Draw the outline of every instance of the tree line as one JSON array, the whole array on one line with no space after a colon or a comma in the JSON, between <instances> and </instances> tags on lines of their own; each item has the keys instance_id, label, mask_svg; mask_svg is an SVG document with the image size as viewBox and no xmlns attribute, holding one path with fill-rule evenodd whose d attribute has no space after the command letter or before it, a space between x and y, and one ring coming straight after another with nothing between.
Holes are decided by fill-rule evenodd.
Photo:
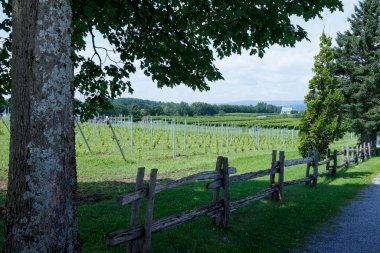
<instances>
[{"instance_id":1,"label":"tree line","mask_svg":"<svg viewBox=\"0 0 380 253\"><path fill-rule=\"evenodd\" d=\"M210 104L201 102L197 102L189 104L185 102L178 103L170 102L161 102L146 100L131 98L120 98L111 101L111 108L106 110L101 110L100 113L112 116L125 115L133 115L135 119L144 116L159 116L163 115L170 116L205 116L222 115L225 113L280 113L282 107L264 103L266 102L260 102L256 105L228 105L224 104L220 105Z\"/></svg>"}]
</instances>

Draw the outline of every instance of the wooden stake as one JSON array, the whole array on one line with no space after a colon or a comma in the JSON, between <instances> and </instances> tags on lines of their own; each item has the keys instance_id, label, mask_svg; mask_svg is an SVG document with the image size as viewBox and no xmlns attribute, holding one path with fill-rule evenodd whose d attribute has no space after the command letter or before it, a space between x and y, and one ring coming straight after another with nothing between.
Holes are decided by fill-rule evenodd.
<instances>
[{"instance_id":1,"label":"wooden stake","mask_svg":"<svg viewBox=\"0 0 380 253\"><path fill-rule=\"evenodd\" d=\"M117 145L124 160L125 161L127 161L125 157L124 153L118 139L116 134L113 128L110 120L108 120L107 123L109 126L111 130L116 141Z\"/></svg>"},{"instance_id":2,"label":"wooden stake","mask_svg":"<svg viewBox=\"0 0 380 253\"><path fill-rule=\"evenodd\" d=\"M278 182L278 200L283 201L283 193L284 175L284 169L285 153L284 151L280 151L279 155L280 157L279 164L279 168L278 173L279 171Z\"/></svg>"},{"instance_id":3,"label":"wooden stake","mask_svg":"<svg viewBox=\"0 0 380 253\"><path fill-rule=\"evenodd\" d=\"M272 153L272 160L271 167L273 171L275 170L275 165L277 157L277 150L273 150ZM274 188L275 186L275 176L276 172L271 173L273 174L270 174L270 183L269 181L270 185L270 188ZM270 199L273 200L274 200L275 197L275 193L273 193L270 195Z\"/></svg>"},{"instance_id":4,"label":"wooden stake","mask_svg":"<svg viewBox=\"0 0 380 253\"><path fill-rule=\"evenodd\" d=\"M334 150L334 162L332 174L334 177L336 174L338 163L337 150Z\"/></svg>"},{"instance_id":5,"label":"wooden stake","mask_svg":"<svg viewBox=\"0 0 380 253\"><path fill-rule=\"evenodd\" d=\"M326 170L329 170L330 169L330 165L331 151L329 148L327 151L327 157L328 161L326 165Z\"/></svg>"},{"instance_id":6,"label":"wooden stake","mask_svg":"<svg viewBox=\"0 0 380 253\"><path fill-rule=\"evenodd\" d=\"M368 144L368 158L371 158L371 143L370 142L366 143Z\"/></svg>"},{"instance_id":7,"label":"wooden stake","mask_svg":"<svg viewBox=\"0 0 380 253\"><path fill-rule=\"evenodd\" d=\"M132 206L131 213L130 225L133 226L137 225L138 223L139 216L141 203L141 199L138 199L133 202ZM142 168L138 168L138 172L137 173L135 191L139 190L143 188L143 184L145 169L144 167L140 167ZM140 253L141 251L141 247L138 240L134 240L129 243L128 248L128 252L131 253Z\"/></svg>"},{"instance_id":8,"label":"wooden stake","mask_svg":"<svg viewBox=\"0 0 380 253\"><path fill-rule=\"evenodd\" d=\"M222 164L223 182L223 191L224 195L223 204L224 208L223 213L223 222L224 228L228 228L229 226L230 203L230 190L229 186L230 184L229 180L228 163L228 158L224 157L223 156Z\"/></svg>"},{"instance_id":9,"label":"wooden stake","mask_svg":"<svg viewBox=\"0 0 380 253\"><path fill-rule=\"evenodd\" d=\"M366 157L366 147L364 141L361 146L362 148L361 147L362 153L362 161L365 161Z\"/></svg>"},{"instance_id":10,"label":"wooden stake","mask_svg":"<svg viewBox=\"0 0 380 253\"><path fill-rule=\"evenodd\" d=\"M77 117L75 117L75 121L81 134L82 138L83 138L88 149L91 154L92 152L85 136L80 125Z\"/></svg>"},{"instance_id":11,"label":"wooden stake","mask_svg":"<svg viewBox=\"0 0 380 253\"><path fill-rule=\"evenodd\" d=\"M130 119L130 144L131 148L132 148L134 144L133 139L133 117L131 114Z\"/></svg>"},{"instance_id":12,"label":"wooden stake","mask_svg":"<svg viewBox=\"0 0 380 253\"><path fill-rule=\"evenodd\" d=\"M214 204L218 202L219 201L219 197L220 189L219 187L212 190L212 203ZM218 156L217 158L216 165L216 172L222 174L221 167L222 169L222 162L223 158L222 156ZM220 225L221 217L221 216L219 213L213 220L213 221L215 224L216 225Z\"/></svg>"},{"instance_id":13,"label":"wooden stake","mask_svg":"<svg viewBox=\"0 0 380 253\"><path fill-rule=\"evenodd\" d=\"M313 185L314 187L317 186L318 176L318 151L316 150L314 150L314 156L313 173Z\"/></svg>"},{"instance_id":14,"label":"wooden stake","mask_svg":"<svg viewBox=\"0 0 380 253\"><path fill-rule=\"evenodd\" d=\"M310 178L310 180L305 182L306 185L311 185L310 171L311 163L310 161L308 164L307 162L306 173L305 177L307 178ZM312 151L308 150L308 157L311 157L311 152Z\"/></svg>"},{"instance_id":15,"label":"wooden stake","mask_svg":"<svg viewBox=\"0 0 380 253\"><path fill-rule=\"evenodd\" d=\"M360 163L359 162L359 154L358 145L356 145L355 161L356 164Z\"/></svg>"},{"instance_id":16,"label":"wooden stake","mask_svg":"<svg viewBox=\"0 0 380 253\"><path fill-rule=\"evenodd\" d=\"M150 175L150 179L147 198L146 214L144 228L143 250L143 253L149 253L150 251L151 246L152 228L153 219L154 203L155 189L157 177L157 169L152 169Z\"/></svg>"}]
</instances>

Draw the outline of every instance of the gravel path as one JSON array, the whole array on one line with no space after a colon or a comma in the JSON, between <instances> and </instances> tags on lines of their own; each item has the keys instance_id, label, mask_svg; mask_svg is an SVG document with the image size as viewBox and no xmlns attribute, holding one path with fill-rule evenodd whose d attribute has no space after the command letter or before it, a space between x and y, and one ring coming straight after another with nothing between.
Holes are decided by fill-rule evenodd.
<instances>
[{"instance_id":1,"label":"gravel path","mask_svg":"<svg viewBox=\"0 0 380 253\"><path fill-rule=\"evenodd\" d=\"M322 227L317 233L309 238L303 249L297 252L328 253L343 253L347 252L352 253L365 253L380 252L380 174L373 180L373 184L364 189L356 199L348 206L343 209L341 215L330 225Z\"/></svg>"}]
</instances>

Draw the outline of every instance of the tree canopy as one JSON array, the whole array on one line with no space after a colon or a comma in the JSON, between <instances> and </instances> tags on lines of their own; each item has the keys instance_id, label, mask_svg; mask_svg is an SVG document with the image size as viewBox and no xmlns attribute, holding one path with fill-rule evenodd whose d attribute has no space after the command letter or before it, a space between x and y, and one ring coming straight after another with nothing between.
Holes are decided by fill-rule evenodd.
<instances>
[{"instance_id":1,"label":"tree canopy","mask_svg":"<svg viewBox=\"0 0 380 253\"><path fill-rule=\"evenodd\" d=\"M344 107L347 123L351 130L360 135L362 141L374 141L376 137L376 133L380 131L380 32L380 2L377 0L364 0L355 7L355 11L349 20L351 27L348 31L338 34L337 39L337 47L335 48L336 64L335 74L339 79L339 87L344 97Z\"/></svg>"},{"instance_id":2,"label":"tree canopy","mask_svg":"<svg viewBox=\"0 0 380 253\"><path fill-rule=\"evenodd\" d=\"M210 89L207 82L224 79L214 64L215 58L223 58L235 53L239 54L244 50L262 57L266 49L271 45L291 46L307 37L306 31L301 27L292 23L291 16L298 16L306 20L319 16L325 7L332 11L343 8L340 0L329 0L309 1L305 0L271 1L265 0L253 1L197 0L178 1L148 0L133 1L129 0L72 0L73 17L72 26L72 57L75 69L74 89L84 95L86 103L76 103L77 112L94 112L97 107L106 107L109 103L109 99L120 95L125 91L133 92L129 76L136 71L137 64L160 87L167 86L172 87L182 84L202 91ZM0 100L4 102L4 96L10 93L10 78L11 40L8 36L0 41ZM4 12L8 17L0 23L0 30L11 33L11 1L0 0ZM101 37L109 43L109 47L102 47L96 44L96 36ZM85 57L82 53L87 48L93 48L93 57ZM117 59L110 56L114 54L118 55ZM88 46L86 38L90 41Z\"/></svg>"},{"instance_id":3,"label":"tree canopy","mask_svg":"<svg viewBox=\"0 0 380 253\"><path fill-rule=\"evenodd\" d=\"M309 91L305 98L305 102L307 109L301 117L300 130L300 141L299 150L302 155L306 156L309 150L318 150L319 154L325 155L330 143L343 137L344 131L342 124L342 119L341 110L343 99L338 89L336 80L333 76L334 55L331 47L332 43L332 39L323 33L320 39L320 53L315 57L315 61L313 71L315 75L309 82Z\"/></svg>"}]
</instances>

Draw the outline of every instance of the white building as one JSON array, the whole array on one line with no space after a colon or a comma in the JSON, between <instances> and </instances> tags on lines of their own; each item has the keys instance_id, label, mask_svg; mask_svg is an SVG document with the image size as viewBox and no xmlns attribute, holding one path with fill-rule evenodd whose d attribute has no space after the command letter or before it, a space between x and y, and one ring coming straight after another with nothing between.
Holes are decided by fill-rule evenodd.
<instances>
[{"instance_id":1,"label":"white building","mask_svg":"<svg viewBox=\"0 0 380 253\"><path fill-rule=\"evenodd\" d=\"M281 112L281 114L291 114L292 109L293 111L292 107L282 107Z\"/></svg>"}]
</instances>

